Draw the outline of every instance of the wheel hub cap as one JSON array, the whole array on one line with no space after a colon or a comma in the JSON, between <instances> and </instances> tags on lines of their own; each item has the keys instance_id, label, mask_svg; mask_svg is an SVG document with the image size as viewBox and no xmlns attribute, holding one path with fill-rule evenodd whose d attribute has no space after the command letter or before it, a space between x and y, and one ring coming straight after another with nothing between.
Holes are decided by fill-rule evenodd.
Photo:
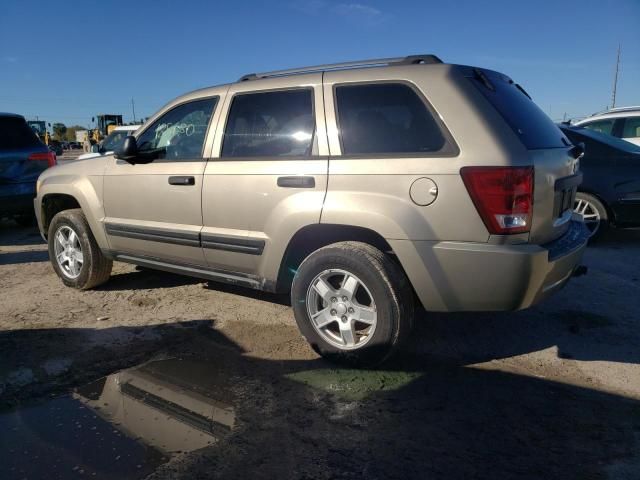
<instances>
[{"instance_id":1,"label":"wheel hub cap","mask_svg":"<svg viewBox=\"0 0 640 480\"><path fill-rule=\"evenodd\" d=\"M355 275L345 270L331 269L322 272L314 278L307 292L306 304L308 313L314 328L324 340L333 346L343 350L352 350L363 347L372 337L377 323L377 310L372 294L366 285Z\"/></svg>"},{"instance_id":2,"label":"wheel hub cap","mask_svg":"<svg viewBox=\"0 0 640 480\"><path fill-rule=\"evenodd\" d=\"M83 257L82 248L77 233L70 227L65 225L59 228L54 235L54 250L57 263L63 275L70 279L75 279L80 275L83 264Z\"/></svg>"}]
</instances>

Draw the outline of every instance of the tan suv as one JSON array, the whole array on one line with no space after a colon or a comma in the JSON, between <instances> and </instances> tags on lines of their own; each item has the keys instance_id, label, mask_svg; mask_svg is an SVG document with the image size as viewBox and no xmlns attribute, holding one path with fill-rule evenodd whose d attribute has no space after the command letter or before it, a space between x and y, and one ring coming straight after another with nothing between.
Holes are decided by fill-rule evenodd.
<instances>
[{"instance_id":1,"label":"tan suv","mask_svg":"<svg viewBox=\"0 0 640 480\"><path fill-rule=\"evenodd\" d=\"M565 285L579 265L588 235L582 222L572 216L573 199L582 175L578 171L579 147L574 147L520 86L502 74L478 68L447 64L430 55L319 66L243 76L237 83L198 90L175 99L158 111L116 154L53 168L40 175L35 206L41 231L48 243L52 266L66 285L87 290L108 280L113 260L273 292L289 292L297 324L314 349L323 355L369 364L383 360L410 334L416 297L427 311L469 311L521 309L533 305Z\"/></svg>"}]
</instances>

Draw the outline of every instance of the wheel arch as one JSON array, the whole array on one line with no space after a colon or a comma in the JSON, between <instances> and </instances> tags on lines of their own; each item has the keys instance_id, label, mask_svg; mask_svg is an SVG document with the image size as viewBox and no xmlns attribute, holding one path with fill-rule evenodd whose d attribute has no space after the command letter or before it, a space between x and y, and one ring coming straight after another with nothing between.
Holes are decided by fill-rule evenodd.
<instances>
[{"instance_id":1,"label":"wheel arch","mask_svg":"<svg viewBox=\"0 0 640 480\"><path fill-rule=\"evenodd\" d=\"M299 266L306 257L318 249L334 243L346 241L356 241L365 243L373 246L384 252L393 254L393 250L385 238L376 231L365 227L337 224L329 224L319 223L302 227L291 238L286 248L280 264L275 290L284 293L290 290L293 278Z\"/></svg>"}]
</instances>

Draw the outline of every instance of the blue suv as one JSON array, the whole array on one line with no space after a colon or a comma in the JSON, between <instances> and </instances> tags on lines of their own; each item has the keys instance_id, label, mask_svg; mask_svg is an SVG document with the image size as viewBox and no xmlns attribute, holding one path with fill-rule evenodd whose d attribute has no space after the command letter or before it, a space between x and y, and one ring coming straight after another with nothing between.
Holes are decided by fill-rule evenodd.
<instances>
[{"instance_id":1,"label":"blue suv","mask_svg":"<svg viewBox=\"0 0 640 480\"><path fill-rule=\"evenodd\" d=\"M49 167L55 166L57 162L55 153L51 151L40 140L28 125L22 116L14 114L0 113L0 217L13 217L19 224L33 224L35 217L33 207L33 200L36 195L36 181L40 174Z\"/></svg>"}]
</instances>

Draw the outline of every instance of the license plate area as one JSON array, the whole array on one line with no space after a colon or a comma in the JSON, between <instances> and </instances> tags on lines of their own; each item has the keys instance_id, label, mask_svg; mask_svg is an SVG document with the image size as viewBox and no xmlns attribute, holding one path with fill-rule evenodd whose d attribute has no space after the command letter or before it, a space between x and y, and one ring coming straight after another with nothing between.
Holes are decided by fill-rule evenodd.
<instances>
[{"instance_id":1,"label":"license plate area","mask_svg":"<svg viewBox=\"0 0 640 480\"><path fill-rule=\"evenodd\" d=\"M562 178L557 180L555 186L554 218L555 219L562 217L569 211L573 210L573 207L578 186L582 181L582 174L577 174L571 176Z\"/></svg>"}]
</instances>

